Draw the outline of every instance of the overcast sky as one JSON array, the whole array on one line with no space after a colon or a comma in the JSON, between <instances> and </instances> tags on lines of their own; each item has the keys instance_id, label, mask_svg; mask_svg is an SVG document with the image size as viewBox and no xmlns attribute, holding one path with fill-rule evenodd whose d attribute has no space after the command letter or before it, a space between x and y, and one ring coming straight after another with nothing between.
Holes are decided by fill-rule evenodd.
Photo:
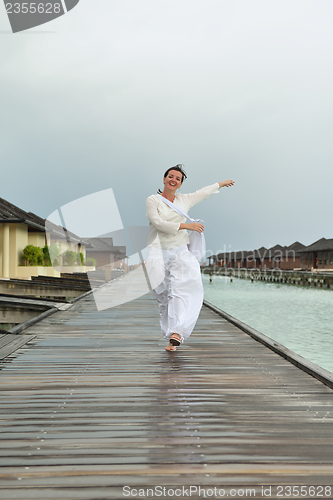
<instances>
[{"instance_id":1,"label":"overcast sky","mask_svg":"<svg viewBox=\"0 0 333 500\"><path fill-rule=\"evenodd\" d=\"M333 78L333 0L176 0L80 0L79 4L67 14L47 24L22 33L12 34L4 6L0 3L0 100L1 118L0 127L1 183L0 196L24 209L45 217L63 205L95 192L112 188L124 226L147 225L144 200L162 186L163 172L173 164L184 163L188 176L181 191L190 192L209 184L231 178L237 183L193 208L190 214L205 220L207 248L214 253L225 248L235 250L290 244L297 240L307 245L322 237L332 238L333 132L332 108ZM107 215L99 209L98 218L105 217L108 229Z\"/></svg>"}]
</instances>

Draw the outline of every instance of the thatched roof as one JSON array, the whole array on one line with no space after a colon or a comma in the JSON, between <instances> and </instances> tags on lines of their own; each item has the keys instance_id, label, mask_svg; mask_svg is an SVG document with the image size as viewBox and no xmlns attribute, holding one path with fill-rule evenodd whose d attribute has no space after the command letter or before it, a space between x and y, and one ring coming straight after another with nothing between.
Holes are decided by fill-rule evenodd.
<instances>
[{"instance_id":1,"label":"thatched roof","mask_svg":"<svg viewBox=\"0 0 333 500\"><path fill-rule=\"evenodd\" d=\"M295 255L298 255L301 250L305 248L305 245L297 241L289 246L282 246L278 244L268 249L263 246L258 249L250 250L224 252L210 257L215 260L217 259L230 260L235 260L246 259L253 260L258 259L262 260L265 258L273 259L271 258L277 257L290 256L290 252L295 252Z\"/></svg>"},{"instance_id":2,"label":"thatched roof","mask_svg":"<svg viewBox=\"0 0 333 500\"><path fill-rule=\"evenodd\" d=\"M301 253L310 252L326 251L333 250L333 239L330 239L322 238L310 245L303 248L303 249L299 250Z\"/></svg>"}]
</instances>

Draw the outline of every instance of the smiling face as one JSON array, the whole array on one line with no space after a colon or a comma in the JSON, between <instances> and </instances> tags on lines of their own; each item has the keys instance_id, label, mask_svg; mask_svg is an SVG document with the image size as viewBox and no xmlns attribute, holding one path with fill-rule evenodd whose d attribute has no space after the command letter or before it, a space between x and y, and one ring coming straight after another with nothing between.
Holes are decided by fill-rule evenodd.
<instances>
[{"instance_id":1,"label":"smiling face","mask_svg":"<svg viewBox=\"0 0 333 500\"><path fill-rule=\"evenodd\" d=\"M182 175L179 171L175 170L170 170L167 175L164 179L164 185L170 190L175 192L175 191L181 187L182 181Z\"/></svg>"}]
</instances>

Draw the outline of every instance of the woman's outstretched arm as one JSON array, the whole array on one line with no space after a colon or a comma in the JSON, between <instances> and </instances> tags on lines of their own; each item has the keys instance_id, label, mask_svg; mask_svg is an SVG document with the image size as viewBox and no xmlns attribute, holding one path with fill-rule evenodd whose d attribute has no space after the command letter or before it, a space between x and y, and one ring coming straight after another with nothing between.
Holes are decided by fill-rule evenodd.
<instances>
[{"instance_id":1,"label":"woman's outstretched arm","mask_svg":"<svg viewBox=\"0 0 333 500\"><path fill-rule=\"evenodd\" d=\"M204 226L200 223L195 223L181 223L178 230L182 230L186 229L187 230L200 232L200 233L204 231ZM224 187L229 187L233 186L235 182L232 180L228 180L217 183L219 188ZM187 196L197 196L203 191L213 187L214 186L208 186L208 187ZM201 200L196 199L195 202L196 203Z\"/></svg>"}]
</instances>

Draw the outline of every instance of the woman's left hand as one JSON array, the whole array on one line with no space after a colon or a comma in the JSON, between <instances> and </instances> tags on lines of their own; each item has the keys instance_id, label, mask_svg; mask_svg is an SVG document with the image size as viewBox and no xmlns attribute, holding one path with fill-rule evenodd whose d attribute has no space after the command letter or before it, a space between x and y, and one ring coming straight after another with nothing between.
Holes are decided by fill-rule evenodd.
<instances>
[{"instance_id":1,"label":"woman's left hand","mask_svg":"<svg viewBox=\"0 0 333 500\"><path fill-rule=\"evenodd\" d=\"M228 187L233 186L235 182L232 180L227 180L219 183L219 188L224 187Z\"/></svg>"}]
</instances>

